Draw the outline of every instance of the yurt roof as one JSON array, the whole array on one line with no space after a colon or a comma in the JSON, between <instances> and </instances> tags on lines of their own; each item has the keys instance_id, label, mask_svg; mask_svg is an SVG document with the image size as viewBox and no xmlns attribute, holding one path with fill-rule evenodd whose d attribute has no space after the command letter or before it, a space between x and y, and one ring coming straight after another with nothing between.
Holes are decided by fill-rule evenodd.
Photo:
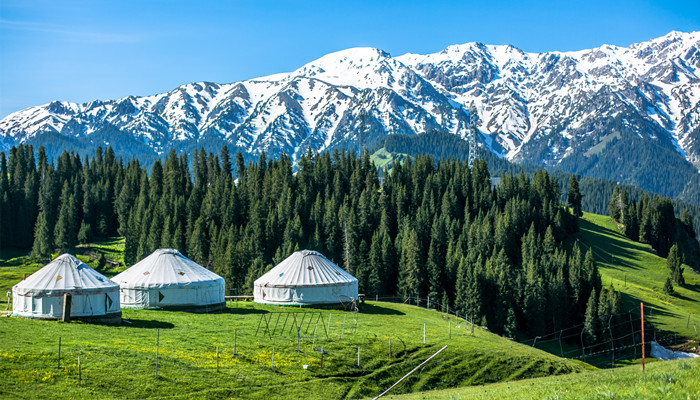
<instances>
[{"instance_id":1,"label":"yurt roof","mask_svg":"<svg viewBox=\"0 0 700 400\"><path fill-rule=\"evenodd\" d=\"M347 285L357 283L357 279L316 251L302 250L294 253L255 281L254 286L277 287L293 287L316 286Z\"/></svg>"},{"instance_id":2,"label":"yurt roof","mask_svg":"<svg viewBox=\"0 0 700 400\"><path fill-rule=\"evenodd\" d=\"M158 249L142 260L113 278L121 287L134 288L158 288L172 286L181 286L198 285L203 286L216 284L223 282L223 278L184 256L177 249Z\"/></svg>"},{"instance_id":3,"label":"yurt roof","mask_svg":"<svg viewBox=\"0 0 700 400\"><path fill-rule=\"evenodd\" d=\"M52 261L26 279L17 284L14 288L18 294L22 295L58 291L65 291L77 289L85 291L91 291L109 289L118 287L117 284L88 266L72 255L68 254L63 254Z\"/></svg>"}]
</instances>

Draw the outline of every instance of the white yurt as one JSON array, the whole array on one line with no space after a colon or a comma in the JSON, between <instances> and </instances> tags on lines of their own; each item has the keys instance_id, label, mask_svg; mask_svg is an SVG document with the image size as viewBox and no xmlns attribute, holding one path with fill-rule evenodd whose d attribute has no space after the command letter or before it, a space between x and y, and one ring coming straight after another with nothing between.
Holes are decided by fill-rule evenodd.
<instances>
[{"instance_id":1,"label":"white yurt","mask_svg":"<svg viewBox=\"0 0 700 400\"><path fill-rule=\"evenodd\" d=\"M46 319L59 319L63 317L64 293L72 294L70 318L99 320L105 322L116 322L121 321L121 315L119 297L119 286L114 282L88 266L70 254L63 254L30 276L13 287L13 316Z\"/></svg>"},{"instance_id":2,"label":"white yurt","mask_svg":"<svg viewBox=\"0 0 700 400\"><path fill-rule=\"evenodd\" d=\"M358 280L347 272L316 251L302 250L294 253L254 282L254 301L260 303L282 305L305 305L344 304L358 298Z\"/></svg>"},{"instance_id":3,"label":"white yurt","mask_svg":"<svg viewBox=\"0 0 700 400\"><path fill-rule=\"evenodd\" d=\"M183 255L176 249L159 249L112 279L120 285L121 306L125 308L135 308L144 309L149 308L172 309L210 312L225 308L225 282L223 278L201 266Z\"/></svg>"}]
</instances>

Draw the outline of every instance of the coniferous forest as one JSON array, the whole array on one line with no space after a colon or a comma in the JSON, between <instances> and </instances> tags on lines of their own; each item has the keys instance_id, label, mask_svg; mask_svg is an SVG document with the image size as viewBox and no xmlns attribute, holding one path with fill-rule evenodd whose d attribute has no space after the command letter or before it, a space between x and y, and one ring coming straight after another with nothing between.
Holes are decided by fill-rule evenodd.
<instances>
[{"instance_id":1,"label":"coniferous forest","mask_svg":"<svg viewBox=\"0 0 700 400\"><path fill-rule=\"evenodd\" d=\"M562 204L560 184L545 171L504 175L499 185L492 188L486 162L478 159L471 169L463 161L437 161L424 155L393 166L381 182L369 155L340 151L302 156L295 169L287 156L269 160L263 153L257 162L246 163L241 154L231 155L225 146L218 155L196 150L192 158L173 152L147 170L134 159L127 161L117 158L111 148L85 158L66 152L50 163L43 148L20 146L0 155L0 248L31 248L33 256L46 260L53 251L65 251L99 237L125 236L124 262L130 266L158 248L172 247L227 279L227 288L250 294L254 279L298 249L316 249L359 278L359 293L430 298L470 316L494 332L512 335L518 330L534 335L583 323L590 325L589 339L595 338L594 320L619 309L620 295L602 286L593 255L565 242L578 228L581 198L575 176L569 181L568 205Z\"/></svg>"}]
</instances>

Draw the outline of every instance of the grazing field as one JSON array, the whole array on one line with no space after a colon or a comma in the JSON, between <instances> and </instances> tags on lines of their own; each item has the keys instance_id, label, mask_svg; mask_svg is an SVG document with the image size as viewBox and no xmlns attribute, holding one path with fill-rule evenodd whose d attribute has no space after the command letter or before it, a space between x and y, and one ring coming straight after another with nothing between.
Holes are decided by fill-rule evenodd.
<instances>
[{"instance_id":1,"label":"grazing field","mask_svg":"<svg viewBox=\"0 0 700 400\"><path fill-rule=\"evenodd\" d=\"M148 310L122 310L126 323L116 326L0 317L0 398L291 398L298 399L363 398L377 395L446 344L448 348L392 391L392 395L407 394L408 398L580 398L603 397L628 398L698 398L698 361L650 363L646 376L639 373L639 365L602 371L579 361L563 359L527 345L519 344L476 327L473 336L469 324L436 311L403 304L367 302L357 314L341 311L289 308L229 302L225 313L197 314ZM686 288L676 288L676 296L664 295L661 288L667 273L665 259L657 257L648 246L627 240L608 217L586 214L581 220L581 230L576 239L584 250L592 248L605 285L613 284L623 295L625 312L638 309L640 300L647 305L647 319L659 330L699 339L696 329L700 322L700 277L686 267ZM0 253L0 294L9 291L13 285L42 266L20 252ZM97 253L106 254L109 261L121 262L123 241L116 239L75 249L79 258L98 269ZM126 268L108 262L100 271L109 277ZM560 343L541 341L535 345L558 355ZM597 365L609 365L608 355L586 359ZM299 338L292 322L294 318L305 318ZM256 331L267 322L272 332ZM158 340L158 373L156 377L156 345ZM57 359L59 337L61 341L61 360ZM576 347L564 343L564 353ZM79 386L78 357L82 360ZM530 343L526 337L519 338L523 343Z\"/></svg>"},{"instance_id":2,"label":"grazing field","mask_svg":"<svg viewBox=\"0 0 700 400\"><path fill-rule=\"evenodd\" d=\"M648 363L645 374L641 372L641 365L587 372L580 374L530 379L514 382L500 383L464 388L443 390L394 396L388 398L405 400L412 399L456 400L519 399L625 399L633 400L640 399L700 399L700 359Z\"/></svg>"},{"instance_id":3,"label":"grazing field","mask_svg":"<svg viewBox=\"0 0 700 400\"><path fill-rule=\"evenodd\" d=\"M377 168L380 170L386 167L390 171L394 163L403 159L409 155L401 153L392 153L388 152L385 148L381 148L371 155L371 158Z\"/></svg>"},{"instance_id":4,"label":"grazing field","mask_svg":"<svg viewBox=\"0 0 700 400\"><path fill-rule=\"evenodd\" d=\"M686 283L685 287L674 287L676 294L672 296L664 294L662 288L669 271L666 265L666 259L657 256L648 245L631 241L622 234L613 220L608 217L586 213L580 221L579 242L583 250L592 249L600 270L604 287L612 283L616 290L623 292L624 311L633 310L638 314L639 302L645 302L645 319L650 320L658 330L676 333L684 337L700 340L698 332L700 328L700 275L686 265L684 275Z\"/></svg>"},{"instance_id":5,"label":"grazing field","mask_svg":"<svg viewBox=\"0 0 700 400\"><path fill-rule=\"evenodd\" d=\"M394 390L399 393L473 385L584 371L593 368L582 363L559 358L542 351L518 344L476 328L473 337L462 321L450 320L442 313L401 304L367 302L356 316L350 312L322 310L313 350L313 323L300 341L297 352L297 334L288 322L284 334L280 334L282 315L276 333L271 337L255 330L265 314L271 323L277 319L275 312L312 313L320 310L265 306L252 303L229 303L226 312L215 314L195 314L147 310L123 310L123 317L131 322L115 326L4 318L0 318L0 398L49 398L62 397L85 398L194 398L356 398L377 395L443 346L448 345L446 350ZM157 334L159 338L158 378L155 375ZM82 383L78 385L78 356L81 360ZM57 362L59 336L61 340L61 363ZM426 345L423 344L423 323L426 327ZM357 325L353 333L352 320L357 317ZM329 338L322 333L329 325ZM360 346L360 367L356 365ZM321 367L321 347L325 352ZM275 350L273 371L272 366L273 345ZM218 372L216 353L219 349Z\"/></svg>"}]
</instances>

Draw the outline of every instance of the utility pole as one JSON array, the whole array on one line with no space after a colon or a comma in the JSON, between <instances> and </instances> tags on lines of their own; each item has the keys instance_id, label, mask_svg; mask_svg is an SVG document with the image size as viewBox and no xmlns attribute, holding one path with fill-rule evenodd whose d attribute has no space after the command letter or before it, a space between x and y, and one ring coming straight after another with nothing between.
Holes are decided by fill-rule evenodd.
<instances>
[{"instance_id":1,"label":"utility pole","mask_svg":"<svg viewBox=\"0 0 700 400\"><path fill-rule=\"evenodd\" d=\"M469 168L473 167L474 160L476 159L477 147L477 131L478 117L477 110L473 102L472 102L470 106L469 113L469 118L468 137L469 147L468 164Z\"/></svg>"}]
</instances>

